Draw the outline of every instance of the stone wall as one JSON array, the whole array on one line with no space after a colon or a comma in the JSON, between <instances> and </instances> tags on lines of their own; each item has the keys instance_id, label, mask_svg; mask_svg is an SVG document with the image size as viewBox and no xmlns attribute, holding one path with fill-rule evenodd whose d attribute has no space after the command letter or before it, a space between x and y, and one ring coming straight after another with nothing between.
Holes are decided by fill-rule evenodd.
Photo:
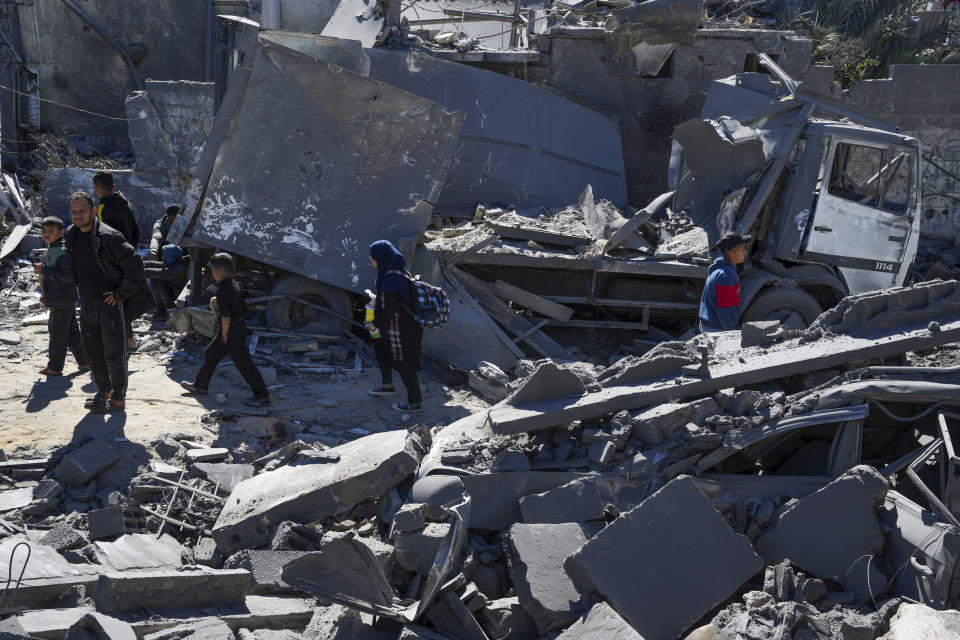
<instances>
[{"instance_id":1,"label":"stone wall","mask_svg":"<svg viewBox=\"0 0 960 640\"><path fill-rule=\"evenodd\" d=\"M124 58L61 0L33 0L17 4L26 64L36 70L40 77L40 95L48 101L41 104L41 121L43 128L64 135L82 135L98 150L108 153L116 149L130 150L124 107L125 99L136 87ZM202 0L82 0L78 5L105 30L136 55L136 66L142 79L169 80L203 80L205 61L206 2Z\"/></svg>"}]
</instances>

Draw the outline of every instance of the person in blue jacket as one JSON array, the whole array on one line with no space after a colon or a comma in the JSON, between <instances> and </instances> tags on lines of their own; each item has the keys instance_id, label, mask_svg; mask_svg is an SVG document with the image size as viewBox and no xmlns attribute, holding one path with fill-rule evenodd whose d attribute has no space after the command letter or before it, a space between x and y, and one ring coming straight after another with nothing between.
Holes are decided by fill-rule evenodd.
<instances>
[{"instance_id":1,"label":"person in blue jacket","mask_svg":"<svg viewBox=\"0 0 960 640\"><path fill-rule=\"evenodd\" d=\"M709 266L709 274L702 295L699 314L701 333L733 330L738 327L740 316L740 282L736 267L744 262L747 256L746 244L752 239L750 235L745 236L734 233L727 233L718 242L716 247L722 254Z\"/></svg>"}]
</instances>

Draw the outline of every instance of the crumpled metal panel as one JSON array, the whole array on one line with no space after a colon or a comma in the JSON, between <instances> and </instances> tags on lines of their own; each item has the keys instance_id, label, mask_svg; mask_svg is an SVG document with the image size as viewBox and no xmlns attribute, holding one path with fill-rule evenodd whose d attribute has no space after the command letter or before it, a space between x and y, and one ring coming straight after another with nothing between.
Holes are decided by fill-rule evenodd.
<instances>
[{"instance_id":1,"label":"crumpled metal panel","mask_svg":"<svg viewBox=\"0 0 960 640\"><path fill-rule=\"evenodd\" d=\"M606 28L615 32L627 31L640 37L649 44L655 45L671 43L689 45L694 42L697 28L702 14L702 0L649 0L613 11Z\"/></svg>"},{"instance_id":2,"label":"crumpled metal panel","mask_svg":"<svg viewBox=\"0 0 960 640\"><path fill-rule=\"evenodd\" d=\"M378 239L415 236L423 231L444 183L464 116L433 102L261 38L251 65L251 76L219 151L192 235L197 240L285 270L360 293L367 284L369 272L366 260L368 244Z\"/></svg>"},{"instance_id":3,"label":"crumpled metal panel","mask_svg":"<svg viewBox=\"0 0 960 640\"><path fill-rule=\"evenodd\" d=\"M536 87L526 82L497 73L439 59L416 51L408 52L374 49L367 52L371 60L370 76L465 113L464 124L439 205L443 211L472 209L477 202L510 203L525 207L564 206L577 200L586 185L591 184L596 198L609 200L621 208L628 204L621 140L618 119Z\"/></svg>"}]
</instances>

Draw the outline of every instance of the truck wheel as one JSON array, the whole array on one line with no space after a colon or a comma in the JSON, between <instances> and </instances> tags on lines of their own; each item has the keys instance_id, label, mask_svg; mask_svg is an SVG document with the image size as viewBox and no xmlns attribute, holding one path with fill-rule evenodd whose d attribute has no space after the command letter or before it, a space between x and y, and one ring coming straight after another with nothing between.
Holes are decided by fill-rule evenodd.
<instances>
[{"instance_id":1,"label":"truck wheel","mask_svg":"<svg viewBox=\"0 0 960 640\"><path fill-rule=\"evenodd\" d=\"M778 320L786 327L790 329L802 329L808 327L822 312L820 305L812 296L800 289L790 289L779 287L771 287L762 292L754 299L741 318L742 322L769 320Z\"/></svg>"},{"instance_id":2,"label":"truck wheel","mask_svg":"<svg viewBox=\"0 0 960 640\"><path fill-rule=\"evenodd\" d=\"M269 300L266 310L266 317L269 326L279 329L334 336L340 334L346 326L346 322L340 318L289 299ZM350 297L344 290L299 276L285 276L278 281L271 291L271 295L289 295L329 309L343 316L352 317L352 306Z\"/></svg>"}]
</instances>

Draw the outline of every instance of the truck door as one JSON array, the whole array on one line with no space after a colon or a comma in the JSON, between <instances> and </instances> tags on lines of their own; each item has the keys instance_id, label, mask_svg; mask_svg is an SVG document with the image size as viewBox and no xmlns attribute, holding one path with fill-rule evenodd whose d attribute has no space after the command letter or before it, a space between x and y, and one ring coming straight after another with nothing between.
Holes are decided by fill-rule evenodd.
<instances>
[{"instance_id":1,"label":"truck door","mask_svg":"<svg viewBox=\"0 0 960 640\"><path fill-rule=\"evenodd\" d=\"M900 285L906 273L901 266L916 211L916 148L875 145L866 142L847 139L833 139L828 157L826 169L803 254L805 259L834 265L841 270L851 294Z\"/></svg>"}]
</instances>

